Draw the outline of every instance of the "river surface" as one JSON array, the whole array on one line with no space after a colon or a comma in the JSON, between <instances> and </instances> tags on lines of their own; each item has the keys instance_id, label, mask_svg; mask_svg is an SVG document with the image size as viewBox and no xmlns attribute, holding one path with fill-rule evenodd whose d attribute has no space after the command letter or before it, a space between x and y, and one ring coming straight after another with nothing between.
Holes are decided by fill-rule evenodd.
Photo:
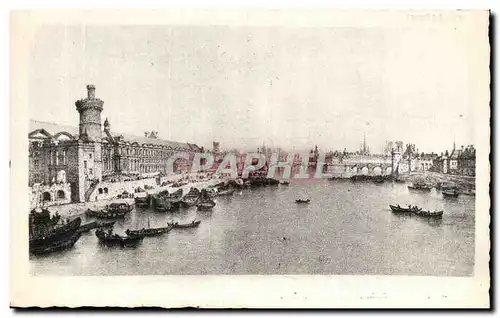
<instances>
[{"instance_id":1,"label":"river surface","mask_svg":"<svg viewBox=\"0 0 500 318\"><path fill-rule=\"evenodd\" d=\"M183 209L173 213L161 213L151 210L137 209L115 224L115 232L122 235L127 228L134 229L148 227L148 219L152 227L164 227L169 220L187 221L201 220L200 227L191 229L175 229L161 237L146 237L140 245L134 248L107 247L99 245L94 230L84 234L72 249L43 256L30 256L31 273L35 275L114 275L285 274L394 275L471 276L474 268L475 197L462 195L457 199L443 199L441 194L433 189L430 193L410 192L405 184L335 181L324 180L308 184L293 184L244 190L229 197L218 197L213 212L200 212L195 208ZM445 210L442 220L430 220L414 216L394 215L389 208L390 203L405 205L410 204L429 209ZM301 205L294 203L297 198L311 198L311 203Z\"/></svg>"}]
</instances>

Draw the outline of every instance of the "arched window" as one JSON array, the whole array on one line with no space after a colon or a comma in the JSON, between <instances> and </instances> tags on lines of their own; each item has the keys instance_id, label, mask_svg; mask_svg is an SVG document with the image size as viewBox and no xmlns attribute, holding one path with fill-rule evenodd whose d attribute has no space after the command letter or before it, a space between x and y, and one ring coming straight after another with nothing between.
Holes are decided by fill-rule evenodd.
<instances>
[{"instance_id":1,"label":"arched window","mask_svg":"<svg viewBox=\"0 0 500 318\"><path fill-rule=\"evenodd\" d=\"M42 199L44 202L47 201L51 201L51 196L49 192L44 192L42 195Z\"/></svg>"},{"instance_id":2,"label":"arched window","mask_svg":"<svg viewBox=\"0 0 500 318\"><path fill-rule=\"evenodd\" d=\"M66 197L65 192L62 190L58 190L57 193L57 199L60 200L64 200Z\"/></svg>"},{"instance_id":3,"label":"arched window","mask_svg":"<svg viewBox=\"0 0 500 318\"><path fill-rule=\"evenodd\" d=\"M102 194L103 193L103 189L101 188L99 188L98 191L99 194Z\"/></svg>"},{"instance_id":4,"label":"arched window","mask_svg":"<svg viewBox=\"0 0 500 318\"><path fill-rule=\"evenodd\" d=\"M107 194L108 194L108 188L104 188L104 193Z\"/></svg>"}]
</instances>

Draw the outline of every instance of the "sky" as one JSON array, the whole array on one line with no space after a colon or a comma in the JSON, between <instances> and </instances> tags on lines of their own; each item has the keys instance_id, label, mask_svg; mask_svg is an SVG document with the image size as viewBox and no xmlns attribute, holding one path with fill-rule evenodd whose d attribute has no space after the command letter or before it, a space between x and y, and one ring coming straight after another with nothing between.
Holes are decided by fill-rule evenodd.
<instances>
[{"instance_id":1,"label":"sky","mask_svg":"<svg viewBox=\"0 0 500 318\"><path fill-rule=\"evenodd\" d=\"M428 28L379 28L181 26L147 25L133 26L109 25L104 26L55 24L42 27L37 32L32 50L30 70L30 118L69 125L78 125L78 114L73 102L86 96L86 84L93 84L96 88L96 96L104 101L102 121L107 117L114 132L143 135L144 131L157 131L162 139L194 143L210 149L213 140L221 142L221 148L239 148L251 150L262 144L294 150L308 149L317 144L320 150L341 149L358 150L364 134L372 152L381 152L384 142L389 140L415 144L420 151L441 152L451 148L455 139L457 146L472 144L474 140L474 109L477 100L473 94L471 72L476 57L464 31L456 27Z\"/></svg>"}]
</instances>

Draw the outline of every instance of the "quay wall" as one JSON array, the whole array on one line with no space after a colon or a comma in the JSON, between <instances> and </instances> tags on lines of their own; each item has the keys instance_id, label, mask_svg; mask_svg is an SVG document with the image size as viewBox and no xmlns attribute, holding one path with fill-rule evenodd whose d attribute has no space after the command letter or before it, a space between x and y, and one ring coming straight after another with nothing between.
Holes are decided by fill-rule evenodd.
<instances>
[{"instance_id":1,"label":"quay wall","mask_svg":"<svg viewBox=\"0 0 500 318\"><path fill-rule=\"evenodd\" d=\"M57 183L50 185L46 185L36 184L29 188L30 198L30 210L40 206L54 206L66 204L71 202L71 188L70 183Z\"/></svg>"},{"instance_id":2,"label":"quay wall","mask_svg":"<svg viewBox=\"0 0 500 318\"><path fill-rule=\"evenodd\" d=\"M143 197L149 194L155 194L165 190L169 191L171 193L178 190L180 187L186 194L192 186L200 190L207 187L221 182L221 179L213 178L215 179L202 180L195 182L191 182L184 186L175 188L170 185L162 187L156 185L156 180L152 179L155 183L155 187L144 192L136 193L133 190L139 186L144 189L141 185L140 181L145 182L149 185L153 185L151 179L147 179L131 181L111 183L115 188L113 190L116 195L112 196L108 182L103 182L99 184L98 188L105 185L109 186L107 196L101 195L97 201L78 203L71 203L65 204L49 209L52 213L58 212L62 217L71 218L83 215L87 210L88 208L95 209L102 209L107 205L114 202L126 202L130 204L134 204L134 198L118 199L117 195L123 193L125 190L130 193L133 193L134 197Z\"/></svg>"}]
</instances>

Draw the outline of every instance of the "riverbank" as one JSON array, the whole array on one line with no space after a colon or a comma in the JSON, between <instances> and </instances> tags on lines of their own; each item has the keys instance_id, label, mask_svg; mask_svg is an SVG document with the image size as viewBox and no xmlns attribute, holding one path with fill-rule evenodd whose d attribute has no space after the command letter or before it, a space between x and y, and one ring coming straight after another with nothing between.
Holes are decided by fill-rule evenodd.
<instances>
[{"instance_id":1,"label":"riverbank","mask_svg":"<svg viewBox=\"0 0 500 318\"><path fill-rule=\"evenodd\" d=\"M149 189L144 192L135 193L133 198L122 198L114 197L90 202L72 203L56 206L48 207L49 211L55 213L56 211L64 218L71 218L83 215L88 209L96 210L103 209L107 205L114 202L118 203L123 202L130 204L134 204L135 200L133 199L136 197L144 197L150 194L156 194L163 191L173 192L182 189L183 193L187 193L192 187L196 188L200 190L216 184L222 181L222 179L216 178L209 178L211 179L197 180L192 180L186 184L180 187L174 187L170 184L165 186L158 186L152 189Z\"/></svg>"}]
</instances>

